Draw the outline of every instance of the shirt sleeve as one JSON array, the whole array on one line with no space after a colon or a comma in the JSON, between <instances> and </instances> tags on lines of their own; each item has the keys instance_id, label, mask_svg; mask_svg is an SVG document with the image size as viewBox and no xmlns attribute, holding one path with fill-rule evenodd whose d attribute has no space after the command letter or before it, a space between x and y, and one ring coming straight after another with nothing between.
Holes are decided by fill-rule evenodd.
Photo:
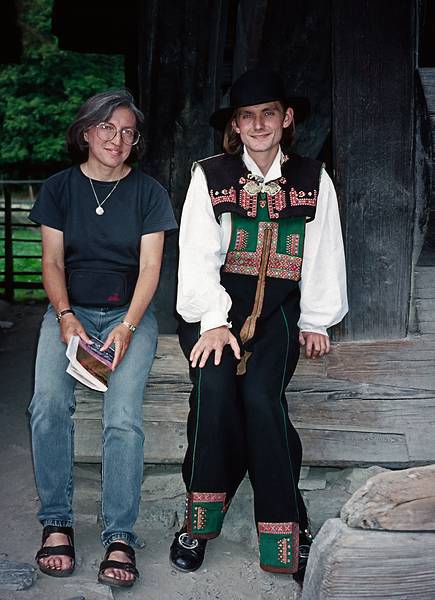
<instances>
[{"instance_id":1,"label":"shirt sleeve","mask_svg":"<svg viewBox=\"0 0 435 600\"><path fill-rule=\"evenodd\" d=\"M220 283L220 269L224 261L225 255L222 251L222 231L214 216L204 173L199 166L194 167L191 181L187 194L181 219L179 240L180 252L178 275L177 311L186 322L201 322L201 334L210 329L224 325L231 326L228 322L228 313L231 306L231 300L228 294Z\"/></svg>"},{"instance_id":2,"label":"shirt sleeve","mask_svg":"<svg viewBox=\"0 0 435 600\"><path fill-rule=\"evenodd\" d=\"M162 231L177 229L178 227L173 211L169 196L166 190L157 182L151 179L152 185L145 187L148 198L147 209L143 219L142 230L142 235Z\"/></svg>"},{"instance_id":3,"label":"shirt sleeve","mask_svg":"<svg viewBox=\"0 0 435 600\"><path fill-rule=\"evenodd\" d=\"M318 200L315 219L307 224L300 286L301 292L301 316L298 324L301 331L305 331L327 335L327 328L339 323L348 311L346 284L346 275L344 251L337 199L333 184L328 174L323 169L320 183Z\"/></svg>"},{"instance_id":4,"label":"shirt sleeve","mask_svg":"<svg viewBox=\"0 0 435 600\"><path fill-rule=\"evenodd\" d=\"M64 230L64 213L62 207L62 191L56 183L57 182L54 177L46 181L41 187L34 205L31 210L28 218L39 225L44 225L62 231Z\"/></svg>"}]
</instances>

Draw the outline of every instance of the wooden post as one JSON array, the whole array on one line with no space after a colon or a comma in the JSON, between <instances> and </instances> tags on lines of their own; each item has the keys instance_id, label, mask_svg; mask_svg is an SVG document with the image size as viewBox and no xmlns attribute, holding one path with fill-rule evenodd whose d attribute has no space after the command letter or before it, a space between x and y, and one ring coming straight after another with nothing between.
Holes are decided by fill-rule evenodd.
<instances>
[{"instance_id":1,"label":"wooden post","mask_svg":"<svg viewBox=\"0 0 435 600\"><path fill-rule=\"evenodd\" d=\"M192 162L214 153L214 133L208 123L209 117L219 103L218 75L222 67L223 53L225 43L227 0L211 0L206 7L202 4L191 0L181 0L175 3L168 0L150 0L141 2L138 61L139 69L140 104L145 116L146 125L145 138L147 144L143 167L146 172L153 176L167 188L174 204L176 215L180 215L190 178L190 169ZM169 236L166 242L165 256L156 303L159 311L161 332L174 331L175 322L172 318L175 296L177 253L176 236Z\"/></svg>"},{"instance_id":2,"label":"wooden post","mask_svg":"<svg viewBox=\"0 0 435 600\"><path fill-rule=\"evenodd\" d=\"M5 240L4 245L5 267L4 280L5 298L8 302L12 302L14 298L14 286L13 257L12 219L12 202L10 189L6 186L4 188L4 201L5 207L4 218Z\"/></svg>"},{"instance_id":3,"label":"wooden post","mask_svg":"<svg viewBox=\"0 0 435 600\"><path fill-rule=\"evenodd\" d=\"M350 312L342 328L343 339L403 338L407 334L411 280L411 269L415 202L413 165L415 48L416 42L414 0L379 1L361 0L333 0L332 28L333 32L333 144L336 183L341 205L347 255Z\"/></svg>"}]
</instances>

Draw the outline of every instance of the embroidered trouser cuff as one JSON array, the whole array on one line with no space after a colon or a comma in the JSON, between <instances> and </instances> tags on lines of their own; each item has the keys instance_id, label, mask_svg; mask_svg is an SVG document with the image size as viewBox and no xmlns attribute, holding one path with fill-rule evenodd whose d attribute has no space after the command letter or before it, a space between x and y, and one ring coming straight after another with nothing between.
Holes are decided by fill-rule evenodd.
<instances>
[{"instance_id":1,"label":"embroidered trouser cuff","mask_svg":"<svg viewBox=\"0 0 435 600\"><path fill-rule=\"evenodd\" d=\"M187 494L187 528L188 534L192 537L202 539L211 539L217 537L220 533L226 511L228 507L225 502L226 498L226 493L209 493L191 492Z\"/></svg>"},{"instance_id":2,"label":"embroidered trouser cuff","mask_svg":"<svg viewBox=\"0 0 435 600\"><path fill-rule=\"evenodd\" d=\"M273 523L259 522L258 525L260 560L260 567L265 571L281 573L294 573L298 570L299 548L299 524L294 522L280 523Z\"/></svg>"}]
</instances>

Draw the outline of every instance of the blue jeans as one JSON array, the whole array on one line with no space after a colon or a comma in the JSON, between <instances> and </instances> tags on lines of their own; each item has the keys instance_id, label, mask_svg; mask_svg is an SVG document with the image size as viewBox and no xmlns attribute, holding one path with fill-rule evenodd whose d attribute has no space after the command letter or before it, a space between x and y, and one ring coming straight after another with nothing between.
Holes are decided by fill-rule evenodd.
<instances>
[{"instance_id":1,"label":"blue jeans","mask_svg":"<svg viewBox=\"0 0 435 600\"><path fill-rule=\"evenodd\" d=\"M129 347L121 363L111 375L108 389L104 396L103 410L102 467L102 512L103 530L101 535L104 546L120 538L130 544L138 544L133 530L138 514L143 473L143 400L145 386L155 353L158 331L153 307L149 306L133 336ZM35 478L41 505L38 517L42 525L73 526L72 500L73 490L74 426L73 417L75 409L74 391L76 380L65 372L69 360L65 357L66 345L60 341L60 332L53 307L49 305L41 326L35 369L35 391L29 408L31 428ZM104 340L112 329L123 320L128 307L102 308L73 306L76 315L88 333Z\"/></svg>"}]
</instances>

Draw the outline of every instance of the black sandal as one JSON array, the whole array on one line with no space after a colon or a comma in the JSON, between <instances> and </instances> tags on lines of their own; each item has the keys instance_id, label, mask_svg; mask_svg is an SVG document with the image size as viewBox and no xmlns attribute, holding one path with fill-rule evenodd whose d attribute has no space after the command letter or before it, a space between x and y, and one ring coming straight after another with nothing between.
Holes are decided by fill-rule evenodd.
<instances>
[{"instance_id":1,"label":"black sandal","mask_svg":"<svg viewBox=\"0 0 435 600\"><path fill-rule=\"evenodd\" d=\"M132 547L123 543L115 541L108 546L103 560L100 565L98 576L98 582L102 584L114 587L120 587L124 588L128 587L132 587L136 580L139 576L139 572L136 568L135 553ZM105 570L110 568L123 570L133 574L133 579L129 580L121 580L104 574ZM109 560L108 557L113 551L118 551L123 552L127 555L131 562L122 562L114 560Z\"/></svg>"},{"instance_id":2,"label":"black sandal","mask_svg":"<svg viewBox=\"0 0 435 600\"><path fill-rule=\"evenodd\" d=\"M74 533L72 527L63 527L51 525L48 525L43 528L41 548L36 554L35 559L41 572L54 577L65 577L69 576L73 573L75 566ZM71 568L63 569L50 568L40 564L40 559L50 557L52 556L69 556L72 560ZM68 537L69 545L48 546L44 546L47 539L52 533L60 533L64 534Z\"/></svg>"}]
</instances>

